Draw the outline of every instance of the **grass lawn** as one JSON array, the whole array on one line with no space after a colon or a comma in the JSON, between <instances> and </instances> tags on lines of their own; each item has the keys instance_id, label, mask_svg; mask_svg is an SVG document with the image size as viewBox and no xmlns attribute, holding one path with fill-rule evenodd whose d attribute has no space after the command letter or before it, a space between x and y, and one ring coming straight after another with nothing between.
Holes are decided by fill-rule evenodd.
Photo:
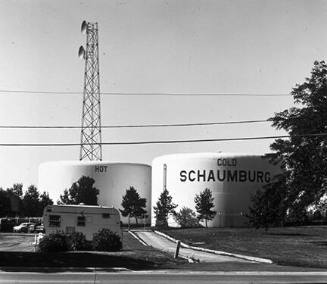
<instances>
[{"instance_id":1,"label":"grass lawn","mask_svg":"<svg viewBox=\"0 0 327 284\"><path fill-rule=\"evenodd\" d=\"M271 228L267 232L263 229L257 230L250 228L208 228L186 229L176 229L162 230L162 232L191 245L217 250L259 257L268 258L281 265L300 266L306 267L327 268L327 226L306 226L302 227Z\"/></svg>"},{"instance_id":2,"label":"grass lawn","mask_svg":"<svg viewBox=\"0 0 327 284\"><path fill-rule=\"evenodd\" d=\"M46 254L34 252L30 242L35 238L27 235L15 236L10 236L10 234L0 234L0 266L2 270L6 270L6 266L10 271L10 267L39 267L41 271L46 267L68 268L77 267L102 267L106 268L117 267L124 267L132 270L155 269L160 269L172 267L186 262L183 260L176 260L171 256L166 253L142 245L128 233L124 231L123 238L123 250L116 252L68 252L48 253ZM16 241L19 237L20 244Z\"/></svg>"}]
</instances>

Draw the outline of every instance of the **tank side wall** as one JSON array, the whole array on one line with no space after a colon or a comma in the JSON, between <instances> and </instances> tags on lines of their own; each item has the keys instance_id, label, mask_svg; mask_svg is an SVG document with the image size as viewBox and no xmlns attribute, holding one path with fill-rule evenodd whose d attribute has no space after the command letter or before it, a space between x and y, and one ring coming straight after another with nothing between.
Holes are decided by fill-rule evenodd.
<instances>
[{"instance_id":1,"label":"tank side wall","mask_svg":"<svg viewBox=\"0 0 327 284\"><path fill-rule=\"evenodd\" d=\"M222 156L202 157L198 155L192 158L189 154L187 158L179 157L161 157L154 160L152 170L152 202L154 206L163 190L164 178L163 169L165 163L167 166L167 188L173 198L173 202L179 205L176 210L179 211L183 206L188 207L195 211L195 205L194 200L195 196L208 187L212 192L215 206L214 209L217 213L214 219L208 223L208 226L214 227L247 226L247 219L245 216L251 203L251 196L259 189L269 182L274 175L280 172L280 168L269 163L269 161L259 156ZM172 217L168 220L171 226L177 226ZM152 218L151 223L155 226L155 217L152 211Z\"/></svg>"},{"instance_id":2,"label":"tank side wall","mask_svg":"<svg viewBox=\"0 0 327 284\"><path fill-rule=\"evenodd\" d=\"M146 207L148 218L139 222L149 224L151 216L151 167L146 165L134 164L107 164L103 163L97 164L78 164L46 163L39 166L39 179L38 188L42 191L48 191L50 196L56 202L59 200L60 194L63 194L64 189L68 189L75 182L84 175L93 178L95 181L95 187L99 189L98 202L99 205L108 206L112 206L118 209L122 209L121 204L123 195L125 195L127 189L132 186L137 190L141 197L147 200ZM127 217L120 217L123 223L127 223ZM134 217L130 222L135 223Z\"/></svg>"}]
</instances>

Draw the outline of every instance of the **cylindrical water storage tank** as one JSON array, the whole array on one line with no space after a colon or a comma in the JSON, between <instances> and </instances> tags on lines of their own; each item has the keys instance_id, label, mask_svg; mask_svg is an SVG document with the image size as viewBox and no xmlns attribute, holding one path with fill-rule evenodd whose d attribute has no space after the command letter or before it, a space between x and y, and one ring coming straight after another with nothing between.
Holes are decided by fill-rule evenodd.
<instances>
[{"instance_id":1,"label":"cylindrical water storage tank","mask_svg":"<svg viewBox=\"0 0 327 284\"><path fill-rule=\"evenodd\" d=\"M87 176L93 178L95 182L94 186L100 191L98 197L98 204L105 206L112 206L118 209L122 209L122 198L128 189L132 186L137 190L141 198L146 198L146 209L148 217L144 220L140 220L141 224L145 221L149 225L151 218L151 168L149 165L133 163L112 163L104 161L57 161L42 163L39 167L39 176L38 187L41 192L45 191L49 192L50 197L56 202L63 193L65 189L69 189L73 183L83 176ZM127 223L127 217L121 217L122 223ZM135 223L135 219L131 217L131 223Z\"/></svg>"},{"instance_id":2,"label":"cylindrical water storage tank","mask_svg":"<svg viewBox=\"0 0 327 284\"><path fill-rule=\"evenodd\" d=\"M248 226L248 220L245 216L251 203L251 196L264 185L270 182L273 176L281 171L279 166L271 164L268 159L258 155L219 153L194 153L190 154L176 154L161 156L153 160L152 167L152 207L155 206L162 191L165 186L172 197L172 202L179 206L175 209L178 211L183 207L191 208L195 212L194 197L207 188L211 190L215 207L213 208L217 213L212 221L207 222L209 227L235 227ZM170 226L177 226L171 215L168 221ZM152 210L152 217L151 224L155 226L155 216Z\"/></svg>"}]
</instances>

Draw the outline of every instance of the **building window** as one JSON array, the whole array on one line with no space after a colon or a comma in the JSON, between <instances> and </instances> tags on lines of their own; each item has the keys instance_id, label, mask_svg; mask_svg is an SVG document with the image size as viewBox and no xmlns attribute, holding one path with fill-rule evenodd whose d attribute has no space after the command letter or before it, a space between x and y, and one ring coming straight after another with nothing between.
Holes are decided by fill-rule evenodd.
<instances>
[{"instance_id":1,"label":"building window","mask_svg":"<svg viewBox=\"0 0 327 284\"><path fill-rule=\"evenodd\" d=\"M59 215L49 215L49 227L60 227L61 220L61 216Z\"/></svg>"},{"instance_id":2,"label":"building window","mask_svg":"<svg viewBox=\"0 0 327 284\"><path fill-rule=\"evenodd\" d=\"M106 219L109 218L110 218L110 214L108 213L104 213L103 212L102 217Z\"/></svg>"},{"instance_id":3,"label":"building window","mask_svg":"<svg viewBox=\"0 0 327 284\"><path fill-rule=\"evenodd\" d=\"M75 227L67 226L65 231L67 235L68 234L72 234L75 233Z\"/></svg>"},{"instance_id":4,"label":"building window","mask_svg":"<svg viewBox=\"0 0 327 284\"><path fill-rule=\"evenodd\" d=\"M85 216L78 216L77 219L77 226L85 226L86 220Z\"/></svg>"}]
</instances>

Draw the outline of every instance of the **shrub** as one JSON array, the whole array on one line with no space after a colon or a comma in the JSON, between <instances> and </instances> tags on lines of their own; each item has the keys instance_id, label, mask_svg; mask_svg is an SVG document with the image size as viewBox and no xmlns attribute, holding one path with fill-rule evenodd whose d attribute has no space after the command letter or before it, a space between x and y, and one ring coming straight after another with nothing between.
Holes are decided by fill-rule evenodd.
<instances>
[{"instance_id":1,"label":"shrub","mask_svg":"<svg viewBox=\"0 0 327 284\"><path fill-rule=\"evenodd\" d=\"M183 228L189 228L196 227L200 227L199 221L196 217L196 216L195 212L191 209L186 207L183 207L179 212L174 215L174 218L177 223Z\"/></svg>"},{"instance_id":2,"label":"shrub","mask_svg":"<svg viewBox=\"0 0 327 284\"><path fill-rule=\"evenodd\" d=\"M68 246L70 250L76 251L83 250L90 250L92 247L90 242L86 240L86 238L84 234L80 232L74 232L67 237Z\"/></svg>"},{"instance_id":3,"label":"shrub","mask_svg":"<svg viewBox=\"0 0 327 284\"><path fill-rule=\"evenodd\" d=\"M92 244L94 249L94 250L101 251L117 251L121 249L122 248L122 244L120 236L115 233L114 233L108 229L103 229L101 230L100 230L94 235Z\"/></svg>"},{"instance_id":4,"label":"shrub","mask_svg":"<svg viewBox=\"0 0 327 284\"><path fill-rule=\"evenodd\" d=\"M55 233L44 237L45 238L42 238L39 244L39 251L42 252L58 252L67 251L69 250L69 246L68 244L66 235L62 233Z\"/></svg>"},{"instance_id":5,"label":"shrub","mask_svg":"<svg viewBox=\"0 0 327 284\"><path fill-rule=\"evenodd\" d=\"M13 232L13 228L16 224L17 225L14 219L6 218L1 218L0 225L0 231L3 232Z\"/></svg>"}]
</instances>

